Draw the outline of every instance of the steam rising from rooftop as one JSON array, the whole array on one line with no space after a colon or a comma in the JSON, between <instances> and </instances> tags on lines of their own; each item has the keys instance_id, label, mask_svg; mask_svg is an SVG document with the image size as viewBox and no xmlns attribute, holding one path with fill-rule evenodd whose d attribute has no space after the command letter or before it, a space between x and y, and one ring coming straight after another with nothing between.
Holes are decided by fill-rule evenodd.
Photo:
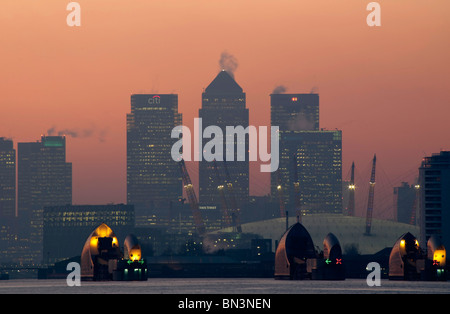
<instances>
[{"instance_id":1,"label":"steam rising from rooftop","mask_svg":"<svg viewBox=\"0 0 450 314\"><path fill-rule=\"evenodd\" d=\"M100 142L105 142L106 130L103 130L97 131L94 127L82 129L74 128L66 128L58 130L57 130L55 126L53 126L47 130L47 135L50 136L69 136L73 138L88 138L97 135Z\"/></svg>"},{"instance_id":2,"label":"steam rising from rooftop","mask_svg":"<svg viewBox=\"0 0 450 314\"><path fill-rule=\"evenodd\" d=\"M237 59L226 51L223 51L220 58L219 63L221 70L224 70L234 78L234 73L237 69L238 65Z\"/></svg>"},{"instance_id":3,"label":"steam rising from rooftop","mask_svg":"<svg viewBox=\"0 0 450 314\"><path fill-rule=\"evenodd\" d=\"M287 88L283 85L279 85L275 87L272 93L273 94L282 94L286 92L287 90Z\"/></svg>"}]
</instances>

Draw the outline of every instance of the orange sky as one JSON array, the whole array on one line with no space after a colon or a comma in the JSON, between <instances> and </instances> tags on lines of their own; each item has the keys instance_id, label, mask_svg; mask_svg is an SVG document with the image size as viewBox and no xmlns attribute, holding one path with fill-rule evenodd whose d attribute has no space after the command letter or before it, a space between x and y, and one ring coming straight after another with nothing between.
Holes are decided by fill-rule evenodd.
<instances>
[{"instance_id":1,"label":"orange sky","mask_svg":"<svg viewBox=\"0 0 450 314\"><path fill-rule=\"evenodd\" d=\"M339 128L343 130L343 177L346 177L353 159L359 172L369 171L372 155L377 153L381 176L384 172L390 184L398 184L400 180L412 180L422 157L450 147L450 78L450 23L448 17L450 2L446 0L380 0L382 27L370 28L366 23L368 0L129 0L80 0L82 26L70 28L66 23L68 0L2 0L0 6L0 135L12 138L14 142L35 141L50 128L92 130L91 136L67 139L67 160L73 163L73 201L77 204L93 203L126 202L126 115L130 110L130 94L135 93L177 93L185 125L191 127L201 105L201 92L219 72L218 59L225 50L237 57L239 63L235 78L247 94L247 106L250 110L250 123L254 125L270 125L269 95L275 86L282 84L291 92L309 92L314 86L320 95L320 125L327 129ZM269 175L259 175L253 166L250 179L261 178L267 183L251 189L252 194L268 193Z\"/></svg>"}]
</instances>

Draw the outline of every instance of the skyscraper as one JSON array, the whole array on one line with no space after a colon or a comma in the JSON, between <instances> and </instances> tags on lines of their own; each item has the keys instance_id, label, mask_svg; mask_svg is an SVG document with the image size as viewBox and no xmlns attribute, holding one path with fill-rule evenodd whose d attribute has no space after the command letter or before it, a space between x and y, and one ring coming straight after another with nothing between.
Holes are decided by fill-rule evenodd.
<instances>
[{"instance_id":1,"label":"skyscraper","mask_svg":"<svg viewBox=\"0 0 450 314\"><path fill-rule=\"evenodd\" d=\"M319 130L319 94L271 94L271 122L273 126L279 126L280 132L289 131L315 131Z\"/></svg>"},{"instance_id":2,"label":"skyscraper","mask_svg":"<svg viewBox=\"0 0 450 314\"><path fill-rule=\"evenodd\" d=\"M230 180L234 187L235 197L237 204L241 207L247 203L249 199L249 179L248 136L244 139L239 139L235 135L232 143L227 144L226 135L226 126L234 127L241 126L245 129L249 126L249 112L246 106L246 95L234 79L234 77L226 71L222 70L209 85L202 94L202 107L199 111L199 116L202 120L202 133L209 126L217 126L222 130L223 138L223 161L216 162L222 181L226 179L226 174L224 162L225 160ZM223 181L219 183L213 162L203 160L199 162L199 201L203 204L221 204L220 195L217 188ZM245 161L237 161L237 145L245 145ZM234 156L233 160L227 160L226 156L227 146L231 148L231 144L234 148ZM237 141L246 141L243 143Z\"/></svg>"},{"instance_id":3,"label":"skyscraper","mask_svg":"<svg viewBox=\"0 0 450 314\"><path fill-rule=\"evenodd\" d=\"M421 229L421 244L425 245L426 241L433 235L440 237L443 243L447 248L450 244L450 155L450 151L441 151L440 153L424 158L419 170L420 206L420 215L419 222Z\"/></svg>"},{"instance_id":4,"label":"skyscraper","mask_svg":"<svg viewBox=\"0 0 450 314\"><path fill-rule=\"evenodd\" d=\"M291 94L275 93L270 95L271 126L279 126L280 146L284 146L282 142L285 138L284 133L294 131L319 131L319 94L305 94L297 93ZM271 173L271 195L277 198L279 193L277 187L281 184L286 192L283 193L288 203L291 203L292 193L291 188L292 170L293 168L292 163L287 156L280 155L280 163L278 171Z\"/></svg>"},{"instance_id":5,"label":"skyscraper","mask_svg":"<svg viewBox=\"0 0 450 314\"><path fill-rule=\"evenodd\" d=\"M172 159L171 152L172 146L178 139L171 139L171 132L174 127L182 124L182 116L178 111L178 94L133 94L131 98L131 113L127 115L127 203L135 206L136 216L149 215L165 212L169 209L171 202L177 201L182 195L182 180L178 163Z\"/></svg>"},{"instance_id":6,"label":"skyscraper","mask_svg":"<svg viewBox=\"0 0 450 314\"><path fill-rule=\"evenodd\" d=\"M38 263L42 261L42 239L43 217L42 215L44 206L69 205L72 203L72 164L66 162L66 138L63 136L42 136L41 141L26 143L18 143L18 215L27 228L27 232L25 236L28 238L34 261Z\"/></svg>"},{"instance_id":7,"label":"skyscraper","mask_svg":"<svg viewBox=\"0 0 450 314\"><path fill-rule=\"evenodd\" d=\"M284 196L284 200L291 211L295 208L295 200L294 179L297 175L300 189L301 208L303 213L342 213L342 132L337 130L335 131L290 131L280 134L280 165L278 171L273 174L272 189L272 195L277 196L277 187L279 183L285 191Z\"/></svg>"},{"instance_id":8,"label":"skyscraper","mask_svg":"<svg viewBox=\"0 0 450 314\"><path fill-rule=\"evenodd\" d=\"M271 94L271 126L279 126L280 152L279 170L271 174L271 193L274 198L282 197L288 209L292 210L296 207L295 198L300 197L302 213L342 213L342 131L324 131L319 129L319 94L296 94ZM300 194L294 188L294 181L299 183ZM284 190L282 194L278 193L280 189Z\"/></svg>"},{"instance_id":9,"label":"skyscraper","mask_svg":"<svg viewBox=\"0 0 450 314\"><path fill-rule=\"evenodd\" d=\"M15 217L16 207L16 153L13 147L13 141L0 137L0 218L11 217Z\"/></svg>"}]
</instances>

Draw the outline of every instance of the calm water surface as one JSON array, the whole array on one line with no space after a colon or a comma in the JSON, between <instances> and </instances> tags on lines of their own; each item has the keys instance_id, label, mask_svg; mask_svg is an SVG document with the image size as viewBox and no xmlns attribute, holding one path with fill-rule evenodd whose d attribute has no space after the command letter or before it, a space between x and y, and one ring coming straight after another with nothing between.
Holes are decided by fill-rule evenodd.
<instances>
[{"instance_id":1,"label":"calm water surface","mask_svg":"<svg viewBox=\"0 0 450 314\"><path fill-rule=\"evenodd\" d=\"M389 293L412 294L416 293L425 294L450 294L450 282L412 282L381 280L381 287L369 287L364 279L348 279L344 281L282 281L269 278L260 279L250 278L228 279L203 278L181 279L150 278L147 282L82 282L80 287L68 287L65 280L40 280L36 279L0 281L0 294L76 294L80 293L85 294L184 294L315 294L332 294L347 293L354 294Z\"/></svg>"}]
</instances>

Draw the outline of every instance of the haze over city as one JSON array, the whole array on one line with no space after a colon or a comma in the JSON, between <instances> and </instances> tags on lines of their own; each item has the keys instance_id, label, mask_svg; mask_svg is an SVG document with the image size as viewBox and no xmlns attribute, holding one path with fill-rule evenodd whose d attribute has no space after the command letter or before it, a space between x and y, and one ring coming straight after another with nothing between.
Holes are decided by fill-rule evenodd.
<instances>
[{"instance_id":1,"label":"haze over city","mask_svg":"<svg viewBox=\"0 0 450 314\"><path fill-rule=\"evenodd\" d=\"M343 180L354 160L362 178L368 178L372 156L376 152L379 165L393 186L405 181L413 182L422 157L450 148L448 138L450 127L448 123L450 93L448 76L450 47L447 32L450 26L446 15L450 7L449 1L439 0L431 4L420 1L382 1L382 27L370 29L365 22L367 1L255 1L251 0L233 1L218 0L188 1L110 1L106 3L78 0L82 8L82 27L69 28L66 23L66 3L49 1L24 1L2 0L0 15L0 29L5 30L0 37L2 75L0 79L0 135L12 138L14 143L39 140L41 134L67 135L67 160L73 164L73 204L126 203L126 115L130 109L130 95L136 93L178 93L179 110L183 115L183 124L191 128L201 106L201 93L221 69L220 58L224 52L234 57L234 77L246 93L251 125L270 125L270 95L277 86L285 86L286 92L299 93L317 92L320 96L320 128L341 129L343 138ZM259 173L259 163L250 163L250 195L263 195L270 192L270 175ZM199 168L192 162L188 168L194 172ZM198 175L192 175L195 185ZM364 208L357 208L361 216ZM260 180L266 184L253 184Z\"/></svg>"}]
</instances>

